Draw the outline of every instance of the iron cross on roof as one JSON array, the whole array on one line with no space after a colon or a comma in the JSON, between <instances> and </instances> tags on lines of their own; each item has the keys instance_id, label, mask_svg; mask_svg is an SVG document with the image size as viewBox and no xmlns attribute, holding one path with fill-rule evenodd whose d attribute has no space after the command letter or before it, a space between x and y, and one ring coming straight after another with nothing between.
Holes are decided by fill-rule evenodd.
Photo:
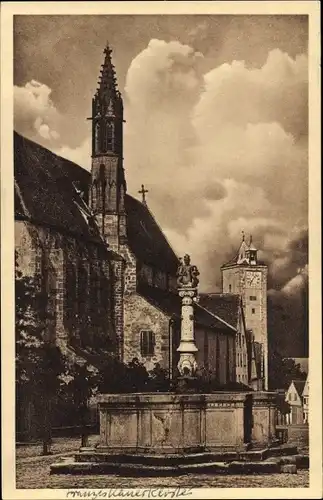
<instances>
[{"instance_id":1,"label":"iron cross on roof","mask_svg":"<svg viewBox=\"0 0 323 500\"><path fill-rule=\"evenodd\" d=\"M141 188L141 190L137 192L140 194L142 194L142 203L145 204L146 204L146 201L145 194L149 192L149 191L145 189L144 185L142 183Z\"/></svg>"}]
</instances>

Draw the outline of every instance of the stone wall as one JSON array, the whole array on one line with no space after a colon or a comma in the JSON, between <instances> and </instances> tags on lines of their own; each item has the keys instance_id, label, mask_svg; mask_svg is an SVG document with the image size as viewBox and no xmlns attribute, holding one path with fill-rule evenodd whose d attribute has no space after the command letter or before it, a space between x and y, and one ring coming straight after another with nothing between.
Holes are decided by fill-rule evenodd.
<instances>
[{"instance_id":1,"label":"stone wall","mask_svg":"<svg viewBox=\"0 0 323 500\"><path fill-rule=\"evenodd\" d=\"M256 393L252 395L252 414L254 423L250 434L245 425L252 425L252 418L245 418L245 412L251 408L246 403L248 393L178 394L140 393L142 394L102 395L99 400L100 424L100 443L97 451L107 450L115 452L171 453L196 450L211 451L220 449L237 450L242 450L246 442L246 436L251 436L252 444L257 447L270 444L275 434L274 407L273 403L275 395L268 393Z\"/></svg>"},{"instance_id":2,"label":"stone wall","mask_svg":"<svg viewBox=\"0 0 323 500\"><path fill-rule=\"evenodd\" d=\"M112 276L111 264L103 250L93 243L78 240L70 236L64 235L57 231L22 221L15 221L15 246L18 268L24 275L41 278L41 286L47 295L48 329L52 338L57 340L64 351L64 345L72 344L74 340L80 341L84 347L100 340L103 351L105 342L108 352L115 344L115 326L114 322ZM80 284L80 271L82 267L85 281Z\"/></svg>"},{"instance_id":3,"label":"stone wall","mask_svg":"<svg viewBox=\"0 0 323 500\"><path fill-rule=\"evenodd\" d=\"M134 293L124 296L124 362L130 362L135 356L142 362L148 370L151 370L157 362L165 369L169 370L169 334L170 336L169 326L170 318L161 311L152 305L139 294ZM154 335L154 355L144 356L141 351L141 331L152 331Z\"/></svg>"}]
</instances>

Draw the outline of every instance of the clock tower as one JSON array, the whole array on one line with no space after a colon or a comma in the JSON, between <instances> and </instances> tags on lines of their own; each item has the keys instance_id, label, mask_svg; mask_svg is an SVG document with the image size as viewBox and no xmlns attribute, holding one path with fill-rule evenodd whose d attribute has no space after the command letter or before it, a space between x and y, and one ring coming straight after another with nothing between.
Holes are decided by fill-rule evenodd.
<instances>
[{"instance_id":1,"label":"clock tower","mask_svg":"<svg viewBox=\"0 0 323 500\"><path fill-rule=\"evenodd\" d=\"M242 298L243 305L247 329L252 331L254 341L262 345L262 389L268 390L268 344L267 321L267 274L268 270L267 266L257 260L257 250L252 241L252 236L248 245L246 241L243 233L242 241L237 255L231 260L221 267L222 277L222 293L226 293L239 294Z\"/></svg>"}]
</instances>

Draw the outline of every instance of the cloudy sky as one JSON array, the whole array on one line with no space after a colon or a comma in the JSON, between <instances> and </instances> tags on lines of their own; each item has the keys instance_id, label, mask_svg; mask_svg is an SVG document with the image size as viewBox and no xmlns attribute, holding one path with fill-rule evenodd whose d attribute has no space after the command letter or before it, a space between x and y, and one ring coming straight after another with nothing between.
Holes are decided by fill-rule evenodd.
<instances>
[{"instance_id":1,"label":"cloudy sky","mask_svg":"<svg viewBox=\"0 0 323 500\"><path fill-rule=\"evenodd\" d=\"M307 269L308 85L308 63L307 59L308 25L306 16L150 16L16 16L15 21L15 72L15 127L17 131L90 170L90 123L85 119L90 115L91 99L95 91L105 44L109 40L125 107L125 165L129 193L136 196L142 182L149 190L147 202L177 253L189 252L201 271L201 290L219 290L220 267L238 248L242 230L252 235L261 257L268 263L270 295L276 300L281 297L300 300L303 277L296 274L299 267Z\"/></svg>"}]
</instances>

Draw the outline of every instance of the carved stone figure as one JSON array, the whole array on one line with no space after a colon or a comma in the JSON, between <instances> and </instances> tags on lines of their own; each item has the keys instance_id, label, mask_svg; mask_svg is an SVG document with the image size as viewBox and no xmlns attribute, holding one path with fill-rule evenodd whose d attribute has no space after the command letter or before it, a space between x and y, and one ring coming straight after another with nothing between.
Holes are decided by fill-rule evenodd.
<instances>
[{"instance_id":1,"label":"carved stone figure","mask_svg":"<svg viewBox=\"0 0 323 500\"><path fill-rule=\"evenodd\" d=\"M190 264L190 257L187 253L182 260L180 258L180 264L177 271L177 283L179 288L185 287L189 287L196 288L198 285L199 281L197 277L200 274L196 266Z\"/></svg>"}]
</instances>

